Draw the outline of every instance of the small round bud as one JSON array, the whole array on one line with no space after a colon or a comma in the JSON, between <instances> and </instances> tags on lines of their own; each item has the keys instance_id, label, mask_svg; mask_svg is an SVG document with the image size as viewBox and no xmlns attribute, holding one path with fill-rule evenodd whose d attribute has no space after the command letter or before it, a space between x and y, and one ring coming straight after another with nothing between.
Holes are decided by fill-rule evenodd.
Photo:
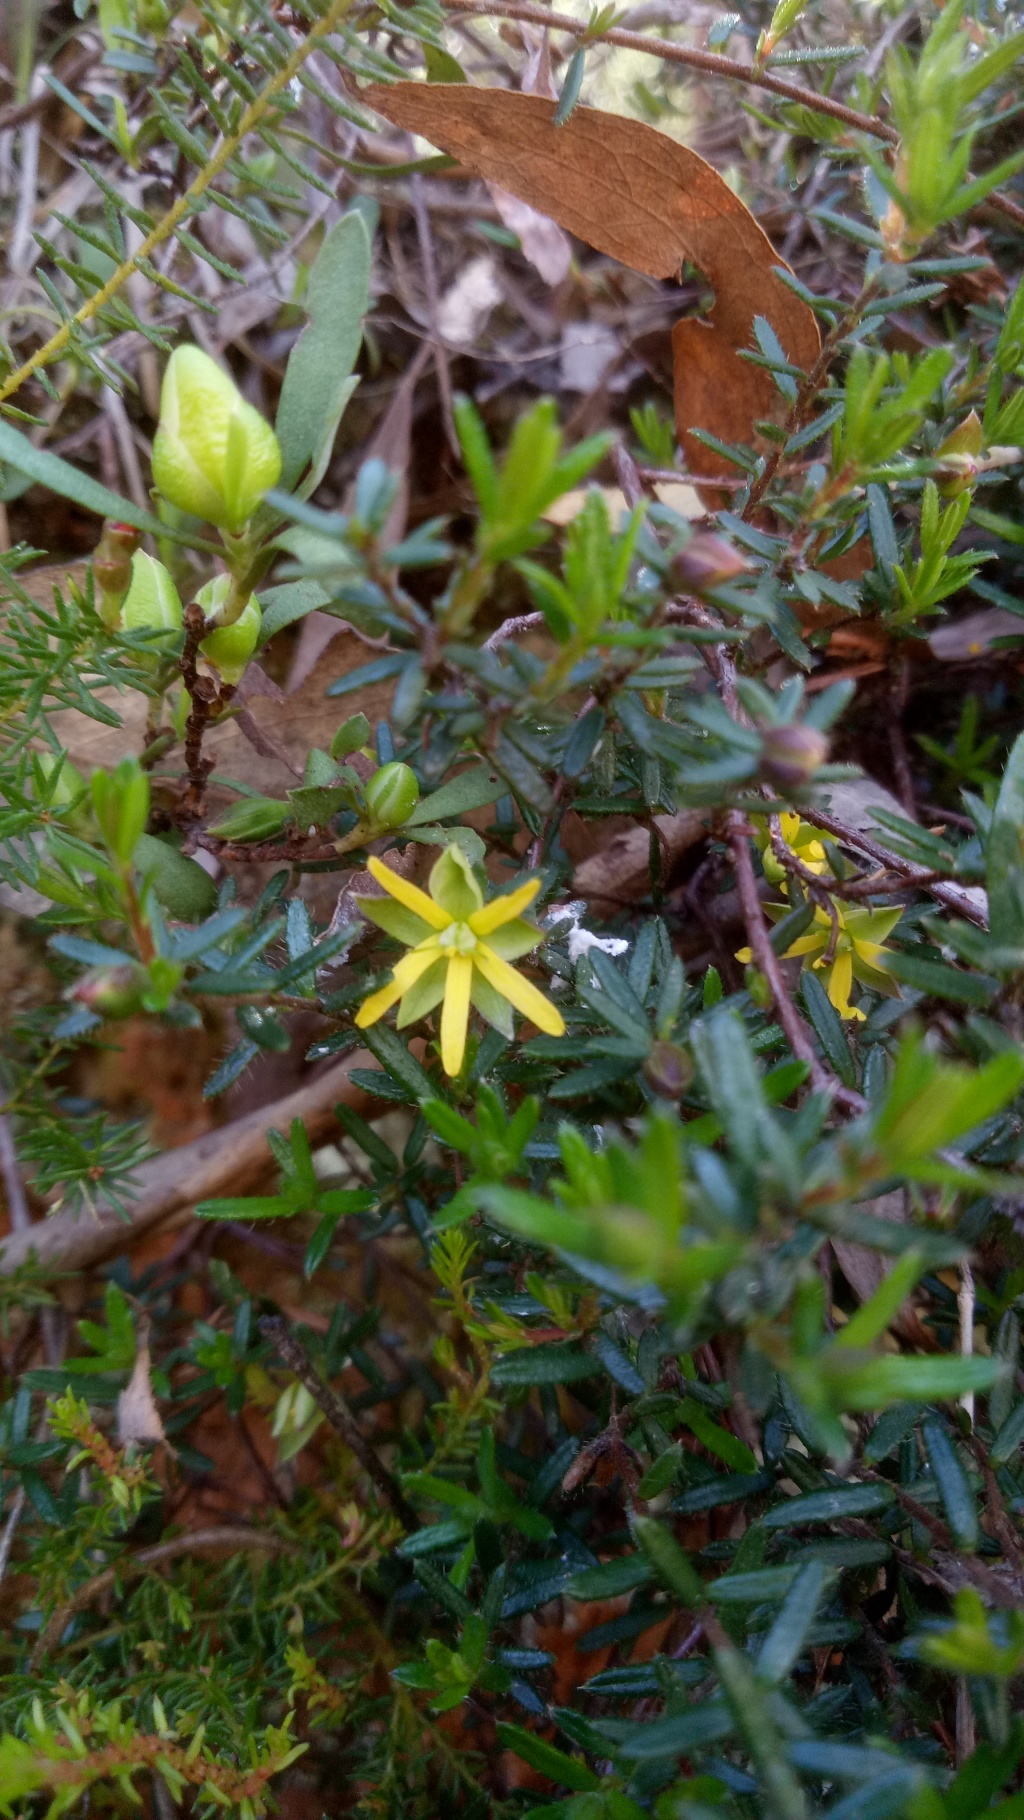
<instances>
[{"instance_id":1,"label":"small round bud","mask_svg":"<svg viewBox=\"0 0 1024 1820\"><path fill-rule=\"evenodd\" d=\"M939 492L944 498L953 498L970 487L977 477L979 460L983 447L983 427L974 409L946 439L936 452L936 459L940 466Z\"/></svg>"},{"instance_id":2,"label":"small round bud","mask_svg":"<svg viewBox=\"0 0 1024 1820\"><path fill-rule=\"evenodd\" d=\"M406 820L419 801L420 791L417 779L409 766L400 762L392 761L379 768L365 784L364 792L369 818L374 825L383 828L397 828Z\"/></svg>"},{"instance_id":3,"label":"small round bud","mask_svg":"<svg viewBox=\"0 0 1024 1820\"><path fill-rule=\"evenodd\" d=\"M131 583L121 609L121 624L126 631L155 630L180 631L182 626L182 605L172 577L164 565L141 550L131 558Z\"/></svg>"},{"instance_id":4,"label":"small round bud","mask_svg":"<svg viewBox=\"0 0 1024 1820\"><path fill-rule=\"evenodd\" d=\"M161 413L153 447L153 479L163 496L180 509L232 533L240 532L254 513L264 494L277 483L281 469L281 453L275 434L258 412L244 400L230 377L197 346L182 346L174 351L166 369L161 394Z\"/></svg>"},{"instance_id":5,"label":"small round bud","mask_svg":"<svg viewBox=\"0 0 1024 1820\"><path fill-rule=\"evenodd\" d=\"M760 774L765 781L783 790L798 789L810 783L821 765L827 760L829 748L825 735L817 729L805 726L784 726L767 729L763 734Z\"/></svg>"},{"instance_id":6,"label":"small round bud","mask_svg":"<svg viewBox=\"0 0 1024 1820\"><path fill-rule=\"evenodd\" d=\"M682 591L699 595L707 594L748 572L751 565L736 548L720 535L713 533L696 533L683 550L674 557L671 566L671 577L674 585Z\"/></svg>"},{"instance_id":7,"label":"small round bud","mask_svg":"<svg viewBox=\"0 0 1024 1820\"><path fill-rule=\"evenodd\" d=\"M693 1064L690 1055L679 1046L666 1040L659 1039L654 1041L644 1065L643 1072L648 1084L655 1093L665 1099L680 1101L693 1076Z\"/></svg>"},{"instance_id":8,"label":"small round bud","mask_svg":"<svg viewBox=\"0 0 1024 1820\"><path fill-rule=\"evenodd\" d=\"M129 964L122 966L97 967L84 974L70 991L70 998L98 1016L107 1019L121 1019L132 1015L141 1008L146 979L143 971Z\"/></svg>"},{"instance_id":9,"label":"small round bud","mask_svg":"<svg viewBox=\"0 0 1024 1820\"><path fill-rule=\"evenodd\" d=\"M219 674L223 682L234 685L240 680L257 646L262 620L259 604L255 596L250 596L241 615L230 625L216 627L200 644L200 654ZM231 577L224 574L205 584L196 597L196 601L207 619L215 618L226 602L231 586Z\"/></svg>"}]
</instances>

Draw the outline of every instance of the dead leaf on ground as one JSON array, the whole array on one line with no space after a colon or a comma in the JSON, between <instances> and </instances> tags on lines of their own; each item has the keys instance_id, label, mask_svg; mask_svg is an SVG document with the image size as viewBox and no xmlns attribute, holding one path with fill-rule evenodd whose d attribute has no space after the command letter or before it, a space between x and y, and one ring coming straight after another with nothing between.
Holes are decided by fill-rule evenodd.
<instances>
[{"instance_id":1,"label":"dead leaf on ground","mask_svg":"<svg viewBox=\"0 0 1024 1820\"><path fill-rule=\"evenodd\" d=\"M134 1366L130 1380L118 1397L117 1412L118 1442L123 1446L130 1442L157 1444L166 1440L163 1424L154 1397L151 1382L151 1363L149 1345L149 1323L143 1320L140 1325Z\"/></svg>"},{"instance_id":2,"label":"dead leaf on ground","mask_svg":"<svg viewBox=\"0 0 1024 1820\"><path fill-rule=\"evenodd\" d=\"M689 466L697 474L719 473L722 462L691 435L699 427L727 441L752 441L756 421L777 415L782 401L769 374L741 358L740 350L752 347L754 315L767 319L791 363L812 366L821 345L815 315L780 279L775 268L785 265L755 219L718 173L693 151L638 121L579 106L562 127L554 126L554 104L544 97L464 84L369 84L362 97L386 119L425 138L488 182L496 183L599 250L656 279L677 277L686 261L700 269L715 292L715 305L707 319L687 318L676 324L673 337L677 429Z\"/></svg>"}]
</instances>

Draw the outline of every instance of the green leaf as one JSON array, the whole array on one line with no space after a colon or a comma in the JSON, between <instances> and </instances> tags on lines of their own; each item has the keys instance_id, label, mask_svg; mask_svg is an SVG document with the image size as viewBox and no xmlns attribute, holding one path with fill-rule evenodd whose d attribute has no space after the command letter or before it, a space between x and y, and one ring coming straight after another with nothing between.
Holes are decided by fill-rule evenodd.
<instances>
[{"instance_id":1,"label":"green leaf","mask_svg":"<svg viewBox=\"0 0 1024 1820\"><path fill-rule=\"evenodd\" d=\"M300 620L312 612L328 605L332 597L328 590L315 581L304 579L261 590L259 596L262 614L258 645L260 649L281 629Z\"/></svg>"},{"instance_id":2,"label":"green leaf","mask_svg":"<svg viewBox=\"0 0 1024 1820\"><path fill-rule=\"evenodd\" d=\"M477 766L463 772L420 801L405 820L404 827L418 827L423 824L440 821L495 802L508 791L505 781L486 766Z\"/></svg>"},{"instance_id":3,"label":"green leaf","mask_svg":"<svg viewBox=\"0 0 1024 1820\"><path fill-rule=\"evenodd\" d=\"M281 489L292 490L309 464L317 481L322 475L344 407L353 389L350 380L362 339L362 321L368 306L371 245L366 222L361 212L352 209L328 231L309 274L307 302L309 319L291 352L285 374L275 427L282 454Z\"/></svg>"},{"instance_id":4,"label":"green leaf","mask_svg":"<svg viewBox=\"0 0 1024 1820\"><path fill-rule=\"evenodd\" d=\"M194 545L196 539L164 523L154 514L117 494L61 458L33 444L12 424L0 416L0 461L61 497L67 499L102 518L110 517L128 523L157 537Z\"/></svg>"},{"instance_id":5,"label":"green leaf","mask_svg":"<svg viewBox=\"0 0 1024 1820\"><path fill-rule=\"evenodd\" d=\"M1024 948L1024 734L1020 734L1011 749L996 802L986 849L986 881L988 898L990 934L995 947Z\"/></svg>"},{"instance_id":6,"label":"green leaf","mask_svg":"<svg viewBox=\"0 0 1024 1820\"><path fill-rule=\"evenodd\" d=\"M511 1750L532 1768L551 1780L575 1791L584 1792L599 1789L601 1785L599 1777L583 1762L569 1755L526 1729L513 1723L499 1721L496 1728L499 1741L506 1748Z\"/></svg>"},{"instance_id":7,"label":"green leaf","mask_svg":"<svg viewBox=\"0 0 1024 1820\"><path fill-rule=\"evenodd\" d=\"M801 993L808 1016L821 1044L825 1057L840 1080L848 1087L853 1088L856 1083L853 1057L839 1017L817 975L812 968L805 968L801 976Z\"/></svg>"},{"instance_id":8,"label":"green leaf","mask_svg":"<svg viewBox=\"0 0 1024 1820\"><path fill-rule=\"evenodd\" d=\"M937 1419L929 1417L922 1424L921 1432L931 1469L939 1488L947 1520L959 1547L967 1551L975 1551L980 1541L980 1528L976 1506L965 1473L952 1443L943 1425Z\"/></svg>"},{"instance_id":9,"label":"green leaf","mask_svg":"<svg viewBox=\"0 0 1024 1820\"><path fill-rule=\"evenodd\" d=\"M989 1450L989 1459L992 1466L1004 1464L1011 1460L1024 1443L1024 1401L1020 1401L1011 1412L996 1433Z\"/></svg>"},{"instance_id":10,"label":"green leaf","mask_svg":"<svg viewBox=\"0 0 1024 1820\"><path fill-rule=\"evenodd\" d=\"M652 1517L634 1516L631 1526L634 1536L661 1581L689 1608L697 1608L705 1602L707 1593L699 1574L668 1528Z\"/></svg>"},{"instance_id":11,"label":"green leaf","mask_svg":"<svg viewBox=\"0 0 1024 1820\"><path fill-rule=\"evenodd\" d=\"M596 1359L570 1343L555 1342L520 1349L496 1359L492 1372L492 1382L497 1386L512 1387L575 1382L598 1375L602 1368Z\"/></svg>"},{"instance_id":12,"label":"green leaf","mask_svg":"<svg viewBox=\"0 0 1024 1820\"><path fill-rule=\"evenodd\" d=\"M947 1001L980 1007L989 1005L999 989L999 981L991 976L959 970L935 956L893 949L886 957L886 971L899 981L927 994Z\"/></svg>"},{"instance_id":13,"label":"green leaf","mask_svg":"<svg viewBox=\"0 0 1024 1820\"><path fill-rule=\"evenodd\" d=\"M894 1494L884 1485L871 1484L837 1486L833 1489L809 1493L789 1499L768 1511L761 1519L763 1527L770 1530L810 1523L838 1521L847 1518L877 1514L891 1506Z\"/></svg>"},{"instance_id":14,"label":"green leaf","mask_svg":"<svg viewBox=\"0 0 1024 1820\"><path fill-rule=\"evenodd\" d=\"M362 1040L384 1069L417 1100L436 1097L434 1082L399 1037L385 1025L379 1023L362 1032Z\"/></svg>"},{"instance_id":15,"label":"green leaf","mask_svg":"<svg viewBox=\"0 0 1024 1820\"><path fill-rule=\"evenodd\" d=\"M618 1597L650 1582L653 1576L652 1566L648 1559L634 1554L615 1558L593 1568L586 1568L574 1575L567 1589L571 1597L581 1600L600 1600Z\"/></svg>"},{"instance_id":16,"label":"green leaf","mask_svg":"<svg viewBox=\"0 0 1024 1820\"><path fill-rule=\"evenodd\" d=\"M757 1679L774 1686L782 1682L791 1671L802 1652L823 1597L833 1583L834 1573L823 1561L811 1561L801 1569L761 1649L757 1662Z\"/></svg>"}]
</instances>

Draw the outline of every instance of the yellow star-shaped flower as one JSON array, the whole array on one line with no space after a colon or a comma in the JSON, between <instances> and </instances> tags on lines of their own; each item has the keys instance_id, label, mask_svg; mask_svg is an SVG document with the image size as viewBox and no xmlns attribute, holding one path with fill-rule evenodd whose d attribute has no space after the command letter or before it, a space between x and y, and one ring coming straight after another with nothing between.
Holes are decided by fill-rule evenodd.
<instances>
[{"instance_id":1,"label":"yellow star-shaped flower","mask_svg":"<svg viewBox=\"0 0 1024 1820\"><path fill-rule=\"evenodd\" d=\"M375 858L368 860L368 871L390 896L357 899L362 915L411 948L393 969L391 981L364 1001L355 1018L356 1027L367 1028L399 1001L399 1028L424 1016L443 1001L440 1036L442 1063L448 1075L458 1075L463 1063L471 1002L500 1033L511 1038L513 1006L547 1035L564 1035L565 1021L546 997L508 963L533 950L543 938L543 932L520 916L540 891L539 878L485 904L469 861L458 845L447 847L430 872L429 895Z\"/></svg>"}]
</instances>

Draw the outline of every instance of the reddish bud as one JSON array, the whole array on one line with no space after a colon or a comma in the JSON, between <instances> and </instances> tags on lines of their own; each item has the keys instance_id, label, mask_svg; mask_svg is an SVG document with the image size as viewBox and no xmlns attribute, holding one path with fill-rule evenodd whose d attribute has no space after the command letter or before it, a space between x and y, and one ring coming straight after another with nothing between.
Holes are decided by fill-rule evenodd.
<instances>
[{"instance_id":1,"label":"reddish bud","mask_svg":"<svg viewBox=\"0 0 1024 1820\"><path fill-rule=\"evenodd\" d=\"M648 1084L655 1093L665 1099L680 1101L693 1076L693 1063L688 1053L676 1044L660 1039L655 1040L644 1064L643 1072Z\"/></svg>"},{"instance_id":2,"label":"reddish bud","mask_svg":"<svg viewBox=\"0 0 1024 1820\"><path fill-rule=\"evenodd\" d=\"M764 780L782 790L798 789L808 784L828 757L829 746L825 735L815 728L804 726L771 727L763 733L760 773Z\"/></svg>"},{"instance_id":3,"label":"reddish bud","mask_svg":"<svg viewBox=\"0 0 1024 1820\"><path fill-rule=\"evenodd\" d=\"M749 571L751 566L744 556L728 541L716 533L697 533L673 559L671 571L673 583L682 591L699 595L707 594Z\"/></svg>"},{"instance_id":4,"label":"reddish bud","mask_svg":"<svg viewBox=\"0 0 1024 1820\"><path fill-rule=\"evenodd\" d=\"M140 1009L145 983L145 975L130 963L122 966L98 967L83 975L69 993L69 997L104 1019L118 1019L130 1016Z\"/></svg>"}]
</instances>

